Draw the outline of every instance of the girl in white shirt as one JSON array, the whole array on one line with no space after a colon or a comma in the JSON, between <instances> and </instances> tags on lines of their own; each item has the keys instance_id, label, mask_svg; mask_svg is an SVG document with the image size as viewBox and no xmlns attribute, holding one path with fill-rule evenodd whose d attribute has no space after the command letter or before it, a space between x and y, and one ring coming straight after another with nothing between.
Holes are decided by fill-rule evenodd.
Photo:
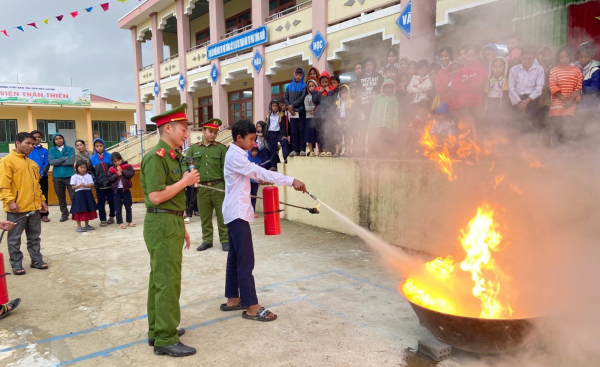
<instances>
[{"instance_id":1,"label":"girl in white shirt","mask_svg":"<svg viewBox=\"0 0 600 367\"><path fill-rule=\"evenodd\" d=\"M87 173L87 162L83 160L76 161L76 172L71 178L70 183L75 192L70 211L73 220L77 221L77 232L81 233L91 230L95 228L89 225L89 221L97 218L96 209L96 203L91 190L94 185L93 179L91 175ZM81 222L85 222L85 227L81 227Z\"/></svg>"}]
</instances>

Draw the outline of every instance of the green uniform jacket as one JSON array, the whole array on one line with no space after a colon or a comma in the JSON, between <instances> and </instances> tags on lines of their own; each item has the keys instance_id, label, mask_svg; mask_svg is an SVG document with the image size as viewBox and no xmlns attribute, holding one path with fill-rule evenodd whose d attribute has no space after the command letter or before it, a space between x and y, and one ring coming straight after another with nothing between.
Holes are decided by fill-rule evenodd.
<instances>
[{"instance_id":1,"label":"green uniform jacket","mask_svg":"<svg viewBox=\"0 0 600 367\"><path fill-rule=\"evenodd\" d=\"M159 143L148 152L144 157L141 164L141 183L146 207L151 208L158 208L178 211L182 211L186 209L186 199L184 190L181 191L172 198L158 205L153 205L149 199L149 193L162 190L171 185L181 180L186 168L182 163L182 156L180 152L173 149L163 140L159 140Z\"/></svg>"},{"instance_id":2,"label":"green uniform jacket","mask_svg":"<svg viewBox=\"0 0 600 367\"><path fill-rule=\"evenodd\" d=\"M207 146L201 143L195 144L190 147L187 152L187 156L194 158L194 164L200 175L201 182L220 180L224 179L224 168L225 158L227 151L227 147L221 143L215 142Z\"/></svg>"}]
</instances>

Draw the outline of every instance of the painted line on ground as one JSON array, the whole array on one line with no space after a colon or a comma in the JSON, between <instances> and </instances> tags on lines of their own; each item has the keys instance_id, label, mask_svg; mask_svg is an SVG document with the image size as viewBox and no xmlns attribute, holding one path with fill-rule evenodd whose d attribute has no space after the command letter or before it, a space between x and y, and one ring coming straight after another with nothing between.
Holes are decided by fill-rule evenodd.
<instances>
[{"instance_id":1,"label":"painted line on ground","mask_svg":"<svg viewBox=\"0 0 600 367\"><path fill-rule=\"evenodd\" d=\"M56 341L83 335L113 327L133 322L142 320L147 318L147 313L133 318L129 318L116 322L102 325L74 332L67 333L34 342L21 344L11 347L0 349L0 353L4 353L26 348L31 345L37 345ZM332 273L332 271L318 273L289 280L258 287L257 290L272 288L277 288L283 285L293 283L304 280L317 278ZM225 297L215 297L210 299L204 300L186 305L180 306L180 309L184 309L219 300Z\"/></svg>"}]
</instances>

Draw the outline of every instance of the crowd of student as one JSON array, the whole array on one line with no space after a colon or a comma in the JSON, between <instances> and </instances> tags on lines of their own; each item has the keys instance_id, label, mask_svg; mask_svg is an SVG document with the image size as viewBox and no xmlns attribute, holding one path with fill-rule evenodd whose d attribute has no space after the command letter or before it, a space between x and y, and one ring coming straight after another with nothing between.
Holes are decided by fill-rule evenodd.
<instances>
[{"instance_id":1,"label":"crowd of student","mask_svg":"<svg viewBox=\"0 0 600 367\"><path fill-rule=\"evenodd\" d=\"M341 84L338 76L332 76L313 67L307 73L301 68L295 69L293 79L286 89L284 99L270 101L269 115L257 122L258 138L258 157L264 167L275 170L279 162L278 149L282 148L284 161L293 156L328 157L399 154L409 154L413 152L426 125L432 121L430 134L439 139L458 132L456 121L463 120L480 135L493 135L509 128L525 133L532 132L544 134L553 142L558 144L579 138L586 122L599 116L598 99L600 92L600 62L593 60L595 45L590 42L582 44L576 51L565 45L557 51L551 44L538 47L522 46L518 35L508 35L505 45L489 44L484 46L466 45L460 47L456 55L451 47L443 47L432 64L427 60L415 61L399 57L397 48L389 49L386 60L379 63L371 55L353 68L357 79L348 84Z\"/></svg>"},{"instance_id":2,"label":"crowd of student","mask_svg":"<svg viewBox=\"0 0 600 367\"><path fill-rule=\"evenodd\" d=\"M75 149L67 145L64 138L61 134L53 134L53 147L46 149L41 145L42 133L36 130L29 134L34 141L34 147L28 157L39 165L39 181L44 197L48 198L48 169L53 165L53 180L54 188L58 198L61 215L61 222L67 221L70 213L72 219L77 222L77 232L85 232L95 229L88 222L99 217L101 222L100 226L105 227L116 222L119 228L126 229L122 214L124 206L126 221L130 227L135 227L132 218L132 197L130 191L134 174L133 166L127 163L118 152L110 153L105 151L105 142L101 139L94 139L93 144L93 152L88 151L84 140L76 140ZM67 192L73 205L68 210L66 198ZM42 213L42 221L49 222L48 213ZM107 202L109 207L109 214L107 218L106 207ZM92 193L92 187L96 192L96 199Z\"/></svg>"}]
</instances>

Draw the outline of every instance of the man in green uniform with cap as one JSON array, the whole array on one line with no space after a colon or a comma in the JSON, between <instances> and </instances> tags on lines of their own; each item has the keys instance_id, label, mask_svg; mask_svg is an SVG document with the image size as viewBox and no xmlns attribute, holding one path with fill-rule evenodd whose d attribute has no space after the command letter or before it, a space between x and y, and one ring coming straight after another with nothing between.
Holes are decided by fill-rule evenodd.
<instances>
[{"instance_id":1,"label":"man in green uniform with cap","mask_svg":"<svg viewBox=\"0 0 600 367\"><path fill-rule=\"evenodd\" d=\"M225 190L224 173L224 168L225 156L227 152L227 147L216 140L222 122L218 119L211 119L203 124L203 141L193 145L187 150L187 156L193 158L195 167L199 170L202 185ZM198 210L200 214L202 229L203 242L196 250L203 251L209 248L213 247L213 226L212 219L213 211L216 212L220 244L221 243L223 251L229 251L228 232L227 227L224 223L222 209L225 193L201 187L200 186L197 196Z\"/></svg>"},{"instance_id":2,"label":"man in green uniform with cap","mask_svg":"<svg viewBox=\"0 0 600 367\"><path fill-rule=\"evenodd\" d=\"M153 346L155 354L179 357L195 354L196 350L179 342L179 336L183 335L184 330L177 328L180 322L180 305L182 250L190 247L191 242L184 223L183 214L186 208L185 187L199 183L199 173L194 169L187 172L180 150L188 136L188 125L193 124L187 120L186 111L188 105L184 104L177 108L154 117L150 120L156 123L160 136L159 143L145 155L141 164L141 181L147 212L144 223L144 239L150 254L151 266L148 294L148 320L149 324L148 343Z\"/></svg>"}]
</instances>

